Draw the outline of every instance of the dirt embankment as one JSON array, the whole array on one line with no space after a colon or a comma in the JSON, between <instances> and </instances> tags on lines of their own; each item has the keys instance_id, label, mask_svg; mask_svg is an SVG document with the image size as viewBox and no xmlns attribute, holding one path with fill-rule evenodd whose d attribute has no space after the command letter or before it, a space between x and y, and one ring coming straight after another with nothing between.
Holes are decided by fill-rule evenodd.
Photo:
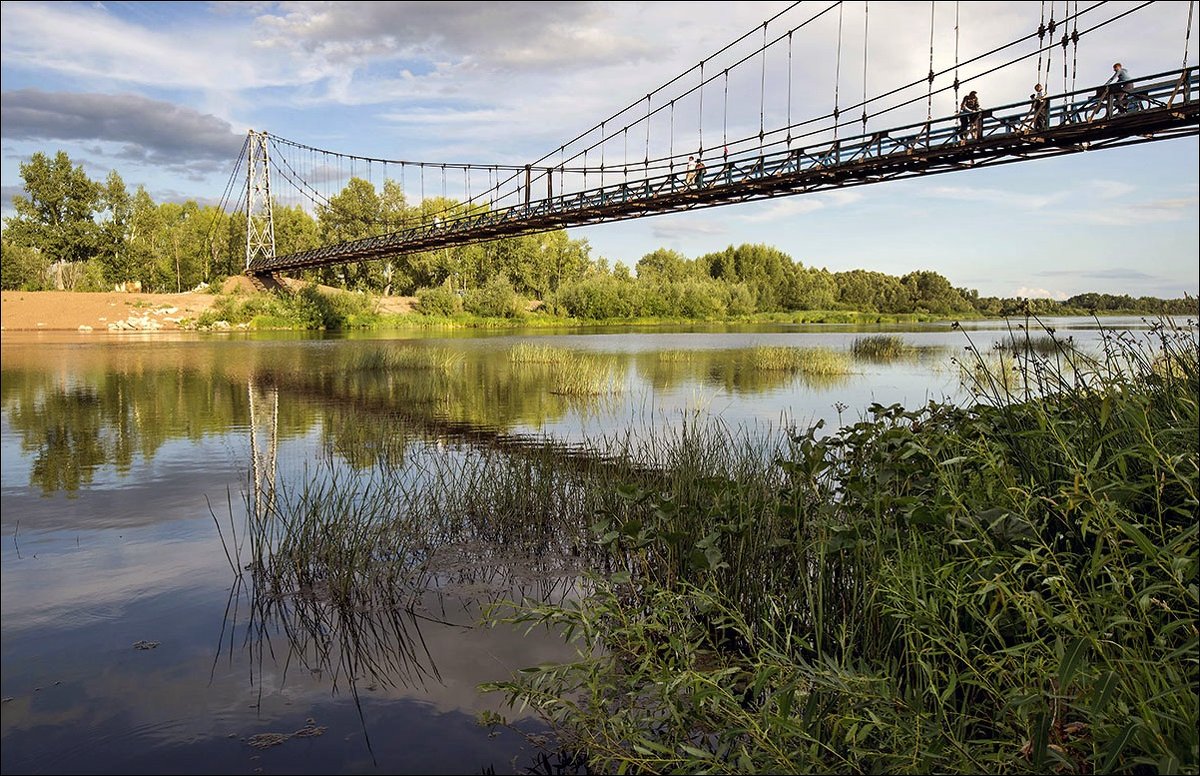
<instances>
[{"instance_id":1,"label":"dirt embankment","mask_svg":"<svg viewBox=\"0 0 1200 776\"><path fill-rule=\"evenodd\" d=\"M207 291L195 291L173 294L131 293L124 292L4 291L0 295L0 331L46 330L51 331L170 331L185 328L216 303L218 296ZM386 313L406 313L412 311L413 299L409 297L387 297L379 300L380 311ZM221 288L223 294L257 292L245 276L234 276L229 278ZM285 280L286 285L298 285L297 281Z\"/></svg>"}]
</instances>

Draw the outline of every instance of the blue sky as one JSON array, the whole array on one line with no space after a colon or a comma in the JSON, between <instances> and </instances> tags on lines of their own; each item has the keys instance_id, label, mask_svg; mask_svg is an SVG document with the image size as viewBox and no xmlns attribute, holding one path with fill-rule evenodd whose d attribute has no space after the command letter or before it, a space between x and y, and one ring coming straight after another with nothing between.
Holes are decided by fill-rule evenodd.
<instances>
[{"instance_id":1,"label":"blue sky","mask_svg":"<svg viewBox=\"0 0 1200 776\"><path fill-rule=\"evenodd\" d=\"M135 3L3 2L0 23L0 179L5 217L21 187L19 165L34 153L64 150L97 181L115 168L131 188L142 184L157 201L219 202L248 129L261 130L319 148L378 158L521 165L555 149L705 59L711 72L723 66L708 57L791 3L520 3ZM646 252L668 246L690 257L747 242L772 244L806 265L837 271L861 268L897 274L928 268L984 295L1064 297L1088 291L1169 297L1200 294L1199 140L1188 138L570 230L571 237L588 239L594 255L632 266ZM719 91L709 88L692 132L754 132L762 113L769 126L824 113L862 98L918 79L929 70L932 40L934 70L950 70L971 56L1035 31L1045 9L1063 16L1065 3L848 2L794 33L790 80L778 45L766 78L737 81L724 115L714 116ZM1184 63L1189 2L1160 2L1083 36L1064 73L1061 48L1049 59L1051 93L1102 83L1118 59L1137 77L1177 69ZM985 106L1022 101L1041 77L1036 55L1021 64L982 75L999 57L963 66L959 78L978 91ZM886 125L954 112L949 90L882 120ZM830 3L805 3L769 29L772 37L827 7ZM1099 22L1142 4L1110 2L1089 18ZM1193 20L1186 64L1197 64L1199 20Z\"/></svg>"}]
</instances>

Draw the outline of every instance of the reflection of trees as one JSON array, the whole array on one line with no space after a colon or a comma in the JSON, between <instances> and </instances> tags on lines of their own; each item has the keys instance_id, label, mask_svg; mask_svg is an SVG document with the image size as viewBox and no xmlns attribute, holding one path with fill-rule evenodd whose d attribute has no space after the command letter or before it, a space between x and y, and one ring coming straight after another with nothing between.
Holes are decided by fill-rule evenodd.
<instances>
[{"instance_id":1,"label":"reflection of trees","mask_svg":"<svg viewBox=\"0 0 1200 776\"><path fill-rule=\"evenodd\" d=\"M223 433L245 423L248 414L247 391L222 373L180 369L178 354L169 363L150 368L113 361L110 370L72 374L68 382L59 373L26 365L3 371L2 402L11 428L21 439L22 452L33 458L32 484L49 494L60 490L71 494L92 482L96 468L107 465L126 473L138 455L150 460L167 440L179 438L199 439L208 434ZM295 434L313 423L313 410L302 405L284 406L280 410L279 429Z\"/></svg>"},{"instance_id":2,"label":"reflection of trees","mask_svg":"<svg viewBox=\"0 0 1200 776\"><path fill-rule=\"evenodd\" d=\"M347 353L336 356L336 361L319 369L279 377L280 382L309 393L341 400L349 404L371 406L380 409L390 405L409 418L469 425L487 429L505 429L524 424L536 426L559 420L572 411L587 412L605 399L604 395L559 393L551 391L557 368L543 364L513 364L504 350L471 350L467 357L438 367L365 367L388 361L369 350L347 348ZM626 362L612 356L589 355L581 357L616 380L624 379Z\"/></svg>"},{"instance_id":3,"label":"reflection of trees","mask_svg":"<svg viewBox=\"0 0 1200 776\"><path fill-rule=\"evenodd\" d=\"M539 426L560 420L569 413L590 414L601 410L612 396L588 391L589 375L623 385L630 365L636 359L639 374L662 390L689 380L717 385L730 392L751 393L779 388L798 378L789 373L761 371L743 362L736 351L693 351L673 362L655 355L574 354L572 364L514 363L505 349L460 349L435 368L379 367L388 363L372 354L422 346L351 342L250 342L172 343L172 347L66 348L43 353L33 346L5 348L2 400L10 424L33 463L32 483L46 492L74 492L91 482L97 467L107 465L125 473L139 455L150 460L169 439L198 439L245 426L250 415L247 383L279 391L276 431L280 440L303 434L321 422L326 448L362 468L384 461L399 466L411 437L429 435L465 438L477 433L491 436L520 424ZM560 392L563 374L581 378L576 393Z\"/></svg>"},{"instance_id":4,"label":"reflection of trees","mask_svg":"<svg viewBox=\"0 0 1200 776\"><path fill-rule=\"evenodd\" d=\"M719 388L731 394L757 394L784 388L796 382L815 388L824 389L845 385L851 378L846 374L828 374L760 368L747 357L748 350L715 350L671 351L645 353L638 356L638 370L659 390L674 390L689 382L701 383Z\"/></svg>"},{"instance_id":5,"label":"reflection of trees","mask_svg":"<svg viewBox=\"0 0 1200 776\"><path fill-rule=\"evenodd\" d=\"M41 438L35 441L32 433L23 434L22 446L24 450L35 450L31 476L32 483L38 485L47 494L60 490L73 493L83 484L90 482L93 470L109 458L107 449L109 440L102 441L97 396L90 391L79 387L50 393L37 409Z\"/></svg>"}]
</instances>

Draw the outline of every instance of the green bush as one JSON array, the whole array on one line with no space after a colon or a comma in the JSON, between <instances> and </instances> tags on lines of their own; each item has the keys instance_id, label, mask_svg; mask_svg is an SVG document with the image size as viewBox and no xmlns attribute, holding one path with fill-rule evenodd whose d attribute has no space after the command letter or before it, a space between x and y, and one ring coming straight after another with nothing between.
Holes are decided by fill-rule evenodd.
<instances>
[{"instance_id":1,"label":"green bush","mask_svg":"<svg viewBox=\"0 0 1200 776\"><path fill-rule=\"evenodd\" d=\"M516 292L510 281L505 277L499 276L491 279L482 287L468 291L463 300L463 308L468 312L481 317L517 319L525 316L525 302Z\"/></svg>"},{"instance_id":2,"label":"green bush","mask_svg":"<svg viewBox=\"0 0 1200 776\"><path fill-rule=\"evenodd\" d=\"M416 293L418 311L424 315L450 317L463 310L463 302L457 293L444 286L440 286L432 288L421 288Z\"/></svg>"},{"instance_id":3,"label":"green bush","mask_svg":"<svg viewBox=\"0 0 1200 776\"><path fill-rule=\"evenodd\" d=\"M5 290L18 290L33 291L46 290L48 286L48 274L50 263L41 251L30 247L13 245L5 241L0 246L0 286Z\"/></svg>"},{"instance_id":4,"label":"green bush","mask_svg":"<svg viewBox=\"0 0 1200 776\"><path fill-rule=\"evenodd\" d=\"M554 310L568 316L585 320L605 320L629 318L639 313L636 303L638 287L635 283L617 279L608 275L599 275L563 285L553 298Z\"/></svg>"}]
</instances>

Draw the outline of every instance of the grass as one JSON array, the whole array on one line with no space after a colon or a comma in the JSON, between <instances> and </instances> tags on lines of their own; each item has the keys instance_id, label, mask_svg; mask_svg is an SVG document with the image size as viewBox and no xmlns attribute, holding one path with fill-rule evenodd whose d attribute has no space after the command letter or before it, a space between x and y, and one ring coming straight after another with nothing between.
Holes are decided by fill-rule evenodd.
<instances>
[{"instance_id":1,"label":"grass","mask_svg":"<svg viewBox=\"0 0 1200 776\"><path fill-rule=\"evenodd\" d=\"M779 465L788 481L757 500L730 476L716 477L701 498L683 489L623 489L624 506L598 522L597 537L613 566L592 578L592 596L570 605L524 606L498 619L556 626L580 642L578 662L529 669L511 680L484 686L542 714L568 751L585 752L591 768L601 772L1197 772L1197 485L1197 331L1163 324L1147 342L1112 333L1100 359L1073 354L1069 370L1050 359L1026 357L1013 384L983 379L969 407L930 404L916 411L874 405L867 419L829 434L799 433Z\"/></svg>"},{"instance_id":2,"label":"grass","mask_svg":"<svg viewBox=\"0 0 1200 776\"><path fill-rule=\"evenodd\" d=\"M509 355L510 362L516 364L564 364L570 362L573 356L573 352L565 348L536 343L522 342L511 348Z\"/></svg>"},{"instance_id":3,"label":"grass","mask_svg":"<svg viewBox=\"0 0 1200 776\"><path fill-rule=\"evenodd\" d=\"M747 359L751 368L764 371L798 372L809 375L843 375L851 372L849 359L842 353L823 347L805 348L778 346L757 346L748 351Z\"/></svg>"},{"instance_id":4,"label":"grass","mask_svg":"<svg viewBox=\"0 0 1200 776\"><path fill-rule=\"evenodd\" d=\"M892 360L913 356L917 351L916 347L906 343L902 336L896 335L881 334L856 338L850 350L855 358L879 361Z\"/></svg>"},{"instance_id":5,"label":"grass","mask_svg":"<svg viewBox=\"0 0 1200 776\"><path fill-rule=\"evenodd\" d=\"M463 352L443 347L422 347L406 345L388 349L374 349L357 354L344 368L349 371L429 370L448 374L460 369L464 363L465 359Z\"/></svg>"}]
</instances>

